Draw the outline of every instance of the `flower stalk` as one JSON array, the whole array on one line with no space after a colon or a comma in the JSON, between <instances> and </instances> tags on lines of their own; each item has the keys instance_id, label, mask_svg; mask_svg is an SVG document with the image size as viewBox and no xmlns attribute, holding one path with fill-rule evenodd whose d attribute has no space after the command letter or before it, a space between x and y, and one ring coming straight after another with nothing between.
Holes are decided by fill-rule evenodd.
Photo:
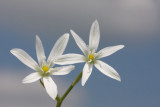
<instances>
[{"instance_id":1,"label":"flower stalk","mask_svg":"<svg viewBox=\"0 0 160 107\"><path fill-rule=\"evenodd\" d=\"M61 101L61 97L60 99L59 95L57 95L56 99L57 101L57 103L56 107L61 107L62 102Z\"/></svg>"},{"instance_id":2,"label":"flower stalk","mask_svg":"<svg viewBox=\"0 0 160 107\"><path fill-rule=\"evenodd\" d=\"M72 83L70 86L61 98L61 100L62 102L65 98L76 84L77 84L82 77L82 72L81 72Z\"/></svg>"}]
</instances>

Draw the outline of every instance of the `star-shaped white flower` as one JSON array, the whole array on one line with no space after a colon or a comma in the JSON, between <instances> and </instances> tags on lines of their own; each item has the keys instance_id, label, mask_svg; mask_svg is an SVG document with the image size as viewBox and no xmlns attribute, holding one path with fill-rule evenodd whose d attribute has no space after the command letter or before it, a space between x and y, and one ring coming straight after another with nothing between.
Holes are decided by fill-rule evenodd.
<instances>
[{"instance_id":1,"label":"star-shaped white flower","mask_svg":"<svg viewBox=\"0 0 160 107\"><path fill-rule=\"evenodd\" d=\"M85 55L75 54L66 54L61 56L55 63L60 64L69 64L85 62L87 63L84 65L82 77L82 85L83 87L90 76L92 72L93 65L100 71L104 74L110 77L119 81L121 81L119 74L117 73L115 69L110 66L102 61L98 60L101 58L106 57L110 55L123 48L124 46L125 45L120 45L107 47L103 49L98 52L96 52L99 44L100 36L99 25L97 19L92 25L91 27L89 41L89 46L87 46L83 40L72 30L71 29L71 33L74 39L81 50L84 54Z\"/></svg>"},{"instance_id":2,"label":"star-shaped white flower","mask_svg":"<svg viewBox=\"0 0 160 107\"><path fill-rule=\"evenodd\" d=\"M55 100L56 97L58 92L57 89L57 87L55 83L50 76L51 75L65 75L71 72L74 68L74 66L70 65L71 66L67 66L52 68L54 64L54 61L58 59L58 57L62 55L65 49L68 42L69 36L69 34L64 34L63 36L59 38L52 49L48 58L46 62L46 58L43 46L41 41L39 37L37 35L36 38L36 51L37 57L39 64L36 63L34 59L23 50L21 49L16 48L11 50L10 52L15 56L23 63L29 67L37 72L32 73L23 79L22 83L31 83L36 81L42 78L43 80L44 85L47 92L50 97Z\"/></svg>"}]
</instances>

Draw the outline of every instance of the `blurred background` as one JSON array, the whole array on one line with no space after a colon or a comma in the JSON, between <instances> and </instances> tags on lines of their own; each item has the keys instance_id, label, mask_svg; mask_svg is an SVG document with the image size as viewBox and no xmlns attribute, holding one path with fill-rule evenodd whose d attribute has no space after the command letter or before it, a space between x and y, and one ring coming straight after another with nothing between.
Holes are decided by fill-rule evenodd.
<instances>
[{"instance_id":1,"label":"blurred background","mask_svg":"<svg viewBox=\"0 0 160 107\"><path fill-rule=\"evenodd\" d=\"M95 67L92 74L84 87L81 86L80 81L67 97L61 107L118 107L160 107L160 77L160 69L159 71L160 63L160 1L158 0L0 0L0 75L0 107L55 107L56 101L53 101L46 93L43 87L37 82L30 84L22 84L22 79L34 71L23 64L9 52L13 48L19 48L23 49L37 61L35 49L35 35L38 34L43 43L46 54L48 56L56 40L62 35L72 29L88 44L89 33L91 25L96 18L99 23L101 36L98 50L108 46L124 44L125 48L110 56L102 59L107 63L117 70L121 77L122 82L119 82L108 77L99 72ZM81 64L76 64L76 67L74 71L68 75L64 76L52 76L58 87L59 94L62 95L82 69L85 63ZM71 35L65 53L77 53L82 54Z\"/></svg>"}]
</instances>

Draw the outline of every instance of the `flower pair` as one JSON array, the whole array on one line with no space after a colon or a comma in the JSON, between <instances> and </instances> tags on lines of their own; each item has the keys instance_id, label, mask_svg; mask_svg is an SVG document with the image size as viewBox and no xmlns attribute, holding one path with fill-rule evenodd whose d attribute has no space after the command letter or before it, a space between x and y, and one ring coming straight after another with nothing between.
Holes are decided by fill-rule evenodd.
<instances>
[{"instance_id":1,"label":"flower pair","mask_svg":"<svg viewBox=\"0 0 160 107\"><path fill-rule=\"evenodd\" d=\"M51 79L50 75L65 75L71 72L74 68L74 66L72 65L60 67L52 68L55 64L63 65L79 63L86 62L83 69L82 78L82 85L83 87L90 76L92 72L93 65L100 71L104 74L110 77L119 81L121 80L119 75L114 68L113 68L107 64L99 60L99 59L110 55L123 48L125 46L123 45L119 45L115 46L107 47L103 49L98 52L96 52L99 44L100 36L99 25L97 19L91 26L89 42L89 46L87 46L83 40L72 30L71 29L71 33L78 46L82 51L85 55L75 54L73 53L62 55L65 49L69 39L69 34L65 34L57 40L57 41L51 51L47 60L45 54L43 46L41 41L39 37L37 35L36 38L36 49L37 57L39 64L36 63L24 50L20 49L12 49L11 52L14 55L22 62L29 67L37 72L31 74L24 78L23 83L29 83L34 82L42 78L46 90L49 96L54 99L56 98L58 91L57 92L57 87L53 80Z\"/></svg>"}]
</instances>

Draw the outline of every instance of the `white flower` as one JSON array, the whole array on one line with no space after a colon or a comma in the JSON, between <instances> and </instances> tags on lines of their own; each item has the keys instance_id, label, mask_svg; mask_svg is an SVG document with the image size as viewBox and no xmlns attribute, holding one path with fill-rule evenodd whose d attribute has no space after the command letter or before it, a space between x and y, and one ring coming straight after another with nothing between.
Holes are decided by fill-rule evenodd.
<instances>
[{"instance_id":1,"label":"white flower","mask_svg":"<svg viewBox=\"0 0 160 107\"><path fill-rule=\"evenodd\" d=\"M96 52L99 44L100 36L99 25L97 19L92 25L91 27L89 41L89 46L87 46L83 40L72 30L71 29L71 33L75 40L77 44L81 50L84 54L85 55L75 54L66 54L61 56L55 63L60 64L69 64L85 62L87 63L84 65L82 77L82 85L83 87L90 76L92 72L93 65L100 71L104 74L110 77L119 81L121 81L119 74L116 71L116 70L107 64L99 60L101 58L106 57L110 55L123 48L124 46L125 45L120 45L107 47L103 49L98 52Z\"/></svg>"},{"instance_id":2,"label":"white flower","mask_svg":"<svg viewBox=\"0 0 160 107\"><path fill-rule=\"evenodd\" d=\"M31 83L36 81L42 78L43 80L44 85L47 92L50 97L55 100L56 97L58 92L57 91L57 87L55 83L50 76L51 75L65 75L69 73L74 69L74 66L70 65L71 66L67 66L52 68L54 64L54 61L58 59L59 56L61 56L65 49L69 38L69 34L64 34L63 36L59 38L52 49L48 58L46 62L46 58L43 46L41 41L39 37L37 35L36 38L36 49L37 57L39 64L39 65L36 63L34 59L23 50L22 49L18 49L16 48L11 50L10 52L15 56L23 63L29 67L37 72L32 73L23 79L22 83Z\"/></svg>"}]
</instances>

